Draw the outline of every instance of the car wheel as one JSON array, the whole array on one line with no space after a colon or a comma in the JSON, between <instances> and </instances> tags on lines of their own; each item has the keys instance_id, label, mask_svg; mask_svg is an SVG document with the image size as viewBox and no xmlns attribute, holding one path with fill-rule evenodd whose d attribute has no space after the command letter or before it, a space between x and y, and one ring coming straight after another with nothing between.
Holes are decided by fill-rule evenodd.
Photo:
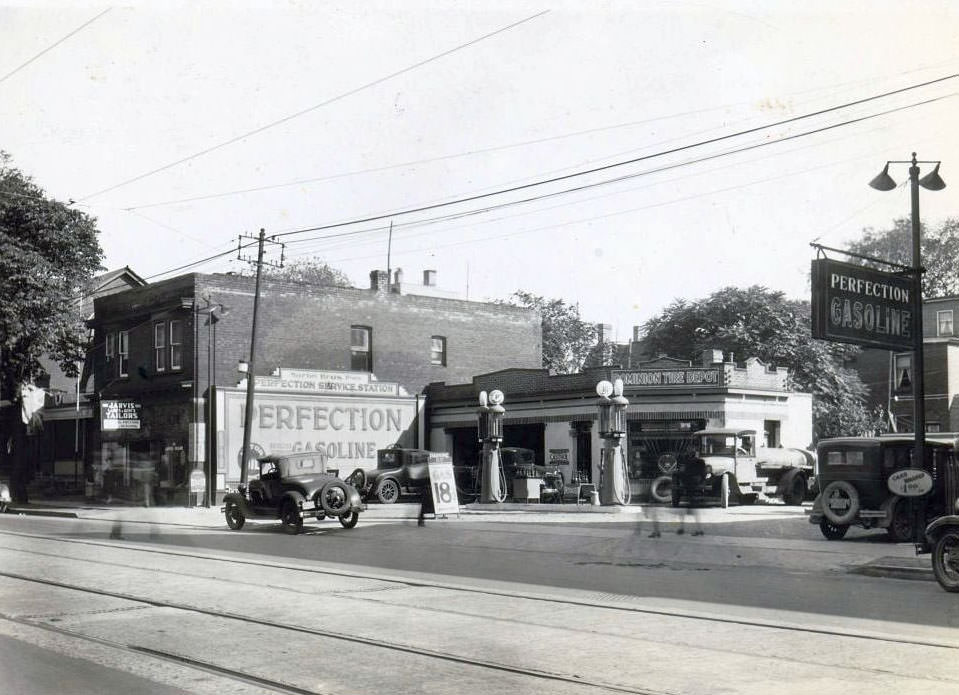
<instances>
[{"instance_id":1,"label":"car wheel","mask_svg":"<svg viewBox=\"0 0 959 695\"><path fill-rule=\"evenodd\" d=\"M400 493L400 488L398 482L391 478L386 478L381 481L377 488L376 495L379 502L383 504L390 504L394 503L398 500Z\"/></svg>"},{"instance_id":2,"label":"car wheel","mask_svg":"<svg viewBox=\"0 0 959 695\"><path fill-rule=\"evenodd\" d=\"M837 480L829 483L824 489L822 495L822 511L827 520L837 525L850 525L858 516L860 501L858 491L851 483L843 480Z\"/></svg>"},{"instance_id":3,"label":"car wheel","mask_svg":"<svg viewBox=\"0 0 959 695\"><path fill-rule=\"evenodd\" d=\"M820 523L819 527L822 534L826 539L831 541L836 540L840 540L845 536L849 526L847 525L838 525L824 519Z\"/></svg>"},{"instance_id":4,"label":"car wheel","mask_svg":"<svg viewBox=\"0 0 959 695\"><path fill-rule=\"evenodd\" d=\"M959 529L949 528L939 537L935 543L932 556L932 563L934 574L941 587L948 592L955 593L959 592Z\"/></svg>"},{"instance_id":5,"label":"car wheel","mask_svg":"<svg viewBox=\"0 0 959 695\"><path fill-rule=\"evenodd\" d=\"M232 530L240 530L244 526L245 518L238 504L232 501L226 502L224 513L228 527Z\"/></svg>"},{"instance_id":6,"label":"car wheel","mask_svg":"<svg viewBox=\"0 0 959 695\"><path fill-rule=\"evenodd\" d=\"M893 542L906 542L914 540L914 533L915 529L913 521L913 516L910 505L906 499L901 498L896 501L893 509L892 516L887 532L890 540Z\"/></svg>"},{"instance_id":7,"label":"car wheel","mask_svg":"<svg viewBox=\"0 0 959 695\"><path fill-rule=\"evenodd\" d=\"M327 516L340 516L349 506L349 490L344 482L337 480L331 480L324 484L317 496L318 496L319 505Z\"/></svg>"},{"instance_id":8,"label":"car wheel","mask_svg":"<svg viewBox=\"0 0 959 695\"><path fill-rule=\"evenodd\" d=\"M786 474L786 478L782 484L783 493L782 494L783 501L786 505L793 506L801 505L805 497L806 491L806 479L798 470L794 469Z\"/></svg>"},{"instance_id":9,"label":"car wheel","mask_svg":"<svg viewBox=\"0 0 959 695\"><path fill-rule=\"evenodd\" d=\"M367 483L366 471L361 468L356 468L346 479L345 481L360 491L365 490Z\"/></svg>"},{"instance_id":10,"label":"car wheel","mask_svg":"<svg viewBox=\"0 0 959 695\"><path fill-rule=\"evenodd\" d=\"M664 475L656 478L652 483L650 489L650 496L657 502L664 503L671 502L672 498L672 476Z\"/></svg>"},{"instance_id":11,"label":"car wheel","mask_svg":"<svg viewBox=\"0 0 959 695\"><path fill-rule=\"evenodd\" d=\"M342 526L346 529L351 529L355 527L358 521L359 517L359 511L354 511L339 517L339 521Z\"/></svg>"},{"instance_id":12,"label":"car wheel","mask_svg":"<svg viewBox=\"0 0 959 695\"><path fill-rule=\"evenodd\" d=\"M281 510L281 522L283 530L288 534L293 535L299 534L302 530L303 524L303 520L300 514L297 504L292 500L288 500L283 503Z\"/></svg>"}]
</instances>

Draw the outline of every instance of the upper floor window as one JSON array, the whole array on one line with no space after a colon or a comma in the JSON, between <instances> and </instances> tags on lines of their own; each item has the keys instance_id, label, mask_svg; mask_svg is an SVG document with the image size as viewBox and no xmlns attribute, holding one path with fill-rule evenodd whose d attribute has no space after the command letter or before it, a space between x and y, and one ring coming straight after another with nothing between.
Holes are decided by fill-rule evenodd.
<instances>
[{"instance_id":1,"label":"upper floor window","mask_svg":"<svg viewBox=\"0 0 959 695\"><path fill-rule=\"evenodd\" d=\"M119 331L117 337L118 376L123 377L128 376L129 360L129 338L128 331Z\"/></svg>"},{"instance_id":2,"label":"upper floor window","mask_svg":"<svg viewBox=\"0 0 959 695\"><path fill-rule=\"evenodd\" d=\"M107 360L111 360L115 356L116 348L116 334L112 332L106 333L105 346L105 355Z\"/></svg>"},{"instance_id":3,"label":"upper floor window","mask_svg":"<svg viewBox=\"0 0 959 695\"><path fill-rule=\"evenodd\" d=\"M937 311L937 325L938 329L937 334L939 336L954 336L953 321L953 311L951 310Z\"/></svg>"},{"instance_id":4,"label":"upper floor window","mask_svg":"<svg viewBox=\"0 0 959 695\"><path fill-rule=\"evenodd\" d=\"M895 374L894 391L911 391L913 378L912 371L912 353L896 354L894 368Z\"/></svg>"},{"instance_id":5,"label":"upper floor window","mask_svg":"<svg viewBox=\"0 0 959 695\"><path fill-rule=\"evenodd\" d=\"M431 364L436 365L445 366L447 357L446 346L446 338L441 336L431 336Z\"/></svg>"},{"instance_id":6,"label":"upper floor window","mask_svg":"<svg viewBox=\"0 0 959 695\"><path fill-rule=\"evenodd\" d=\"M371 328L363 326L351 326L351 370L372 372L372 367L371 332Z\"/></svg>"},{"instance_id":7,"label":"upper floor window","mask_svg":"<svg viewBox=\"0 0 959 695\"><path fill-rule=\"evenodd\" d=\"M169 326L170 368L176 370L182 369L182 341L183 333L181 320L171 320Z\"/></svg>"},{"instance_id":8,"label":"upper floor window","mask_svg":"<svg viewBox=\"0 0 959 695\"><path fill-rule=\"evenodd\" d=\"M166 326L164 322L154 323L154 339L155 367L157 372L165 371L166 367Z\"/></svg>"}]
</instances>

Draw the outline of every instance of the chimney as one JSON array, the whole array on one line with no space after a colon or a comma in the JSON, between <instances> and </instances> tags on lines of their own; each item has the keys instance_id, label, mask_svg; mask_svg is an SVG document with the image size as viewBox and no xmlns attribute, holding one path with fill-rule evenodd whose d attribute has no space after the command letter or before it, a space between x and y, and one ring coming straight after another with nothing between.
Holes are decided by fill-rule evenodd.
<instances>
[{"instance_id":1,"label":"chimney","mask_svg":"<svg viewBox=\"0 0 959 695\"><path fill-rule=\"evenodd\" d=\"M602 343L611 342L612 338L612 324L595 323L597 343Z\"/></svg>"},{"instance_id":2,"label":"chimney","mask_svg":"<svg viewBox=\"0 0 959 695\"><path fill-rule=\"evenodd\" d=\"M437 270L423 270L423 285L429 287L436 287L436 282Z\"/></svg>"},{"instance_id":3,"label":"chimney","mask_svg":"<svg viewBox=\"0 0 959 695\"><path fill-rule=\"evenodd\" d=\"M633 325L633 342L639 342L642 337L642 326L638 325Z\"/></svg>"},{"instance_id":4,"label":"chimney","mask_svg":"<svg viewBox=\"0 0 959 695\"><path fill-rule=\"evenodd\" d=\"M393 278L393 282L391 286L391 290L393 293L402 294L402 286L403 272L401 268L397 268L394 272Z\"/></svg>"},{"instance_id":5,"label":"chimney","mask_svg":"<svg viewBox=\"0 0 959 695\"><path fill-rule=\"evenodd\" d=\"M389 288L388 273L382 270L374 270L370 272L370 289L377 294L383 294L387 293Z\"/></svg>"},{"instance_id":6,"label":"chimney","mask_svg":"<svg viewBox=\"0 0 959 695\"><path fill-rule=\"evenodd\" d=\"M721 350L707 349L702 352L701 358L702 366L705 367L709 367L723 362L723 354Z\"/></svg>"}]
</instances>

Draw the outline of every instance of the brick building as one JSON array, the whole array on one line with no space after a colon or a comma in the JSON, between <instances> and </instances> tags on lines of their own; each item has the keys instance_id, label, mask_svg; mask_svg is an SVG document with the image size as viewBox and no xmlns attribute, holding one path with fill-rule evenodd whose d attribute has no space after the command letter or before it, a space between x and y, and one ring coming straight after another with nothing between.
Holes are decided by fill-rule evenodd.
<instances>
[{"instance_id":1,"label":"brick building","mask_svg":"<svg viewBox=\"0 0 959 695\"><path fill-rule=\"evenodd\" d=\"M959 296L923 300L923 336L925 415L927 431L959 431L959 334L956 330L954 322L959 315ZM912 353L865 348L851 365L860 375L870 392L870 405L874 408L881 408L890 414L890 424L894 423L897 430L903 432L913 431Z\"/></svg>"},{"instance_id":2,"label":"brick building","mask_svg":"<svg viewBox=\"0 0 959 695\"><path fill-rule=\"evenodd\" d=\"M218 389L236 396L238 361L249 359L254 293L254 278L235 275L190 274L98 299L93 323L97 343L93 353L95 401L101 424L91 476L98 490L136 501L155 493L159 503L186 503L190 472L204 471L209 498L233 481L240 470L230 463L240 451L225 450L223 421L231 413L216 405ZM542 336L539 315L529 309L453 298L435 288L435 273L427 270L423 287L388 280L387 272L373 270L369 289L318 286L263 280L259 304L255 375L259 380L289 370L318 373L328 382L347 373L373 375L366 381L397 385L378 394L365 387L363 408L383 405L376 398L416 398L426 384L436 381L466 381L474 374L517 366L532 368L541 366ZM320 408L330 389L300 392L298 405L279 405L254 417L282 427L287 419L273 417L284 408ZM400 439L412 446L422 425L414 421ZM288 395L290 380L276 380L273 396ZM300 403L305 393L314 399L307 405Z\"/></svg>"}]
</instances>

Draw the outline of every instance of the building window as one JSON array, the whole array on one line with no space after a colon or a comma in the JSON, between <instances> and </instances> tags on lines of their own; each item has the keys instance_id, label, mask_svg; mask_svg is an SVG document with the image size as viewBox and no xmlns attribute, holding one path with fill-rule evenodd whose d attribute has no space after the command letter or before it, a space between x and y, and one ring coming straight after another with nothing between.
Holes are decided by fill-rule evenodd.
<instances>
[{"instance_id":1,"label":"building window","mask_svg":"<svg viewBox=\"0 0 959 695\"><path fill-rule=\"evenodd\" d=\"M953 321L953 310L946 310L944 311L938 311L937 316L938 336L954 336Z\"/></svg>"},{"instance_id":2,"label":"building window","mask_svg":"<svg viewBox=\"0 0 959 695\"><path fill-rule=\"evenodd\" d=\"M182 369L182 321L178 320L171 320L169 327L170 359L170 366L171 370L177 370Z\"/></svg>"},{"instance_id":3,"label":"building window","mask_svg":"<svg viewBox=\"0 0 959 695\"><path fill-rule=\"evenodd\" d=\"M166 328L165 323L161 322L154 325L154 340L155 362L156 371L159 372L165 371L166 367Z\"/></svg>"},{"instance_id":4,"label":"building window","mask_svg":"<svg viewBox=\"0 0 959 695\"><path fill-rule=\"evenodd\" d=\"M118 376L123 377L128 376L129 358L129 340L128 331L118 331L117 338Z\"/></svg>"},{"instance_id":5,"label":"building window","mask_svg":"<svg viewBox=\"0 0 959 695\"><path fill-rule=\"evenodd\" d=\"M112 332L108 332L106 335L105 346L105 354L107 360L111 360L115 357L116 338L116 334Z\"/></svg>"},{"instance_id":6,"label":"building window","mask_svg":"<svg viewBox=\"0 0 959 695\"><path fill-rule=\"evenodd\" d=\"M436 365L445 366L447 357L446 348L446 338L441 336L431 336L431 364Z\"/></svg>"},{"instance_id":7,"label":"building window","mask_svg":"<svg viewBox=\"0 0 959 695\"><path fill-rule=\"evenodd\" d=\"M899 354L895 355L895 363L894 367L895 375L894 390L897 392L911 392L912 388L912 356L910 352L905 354Z\"/></svg>"},{"instance_id":8,"label":"building window","mask_svg":"<svg viewBox=\"0 0 959 695\"><path fill-rule=\"evenodd\" d=\"M371 328L363 326L351 326L351 370L372 372L372 362L371 339Z\"/></svg>"}]
</instances>

